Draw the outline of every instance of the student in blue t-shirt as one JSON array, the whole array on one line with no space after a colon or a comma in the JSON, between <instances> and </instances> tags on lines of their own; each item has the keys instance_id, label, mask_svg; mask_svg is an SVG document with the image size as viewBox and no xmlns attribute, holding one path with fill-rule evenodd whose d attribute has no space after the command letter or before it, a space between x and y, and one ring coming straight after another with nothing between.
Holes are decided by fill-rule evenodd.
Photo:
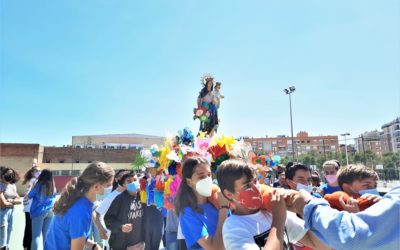
<instances>
[{"instance_id":1,"label":"student in blue t-shirt","mask_svg":"<svg viewBox=\"0 0 400 250\"><path fill-rule=\"evenodd\" d=\"M96 162L91 164L84 170L80 176L71 180L66 186L61 196L56 202L54 206L54 216L48 231L45 242L45 250L49 249L65 250L69 249L74 250L82 250L85 246L90 249L101 250L100 246L88 239L91 225L93 202L96 201L96 195L102 195L105 189L112 186L114 174L113 168L101 162Z\"/></svg>"},{"instance_id":2,"label":"student in blue t-shirt","mask_svg":"<svg viewBox=\"0 0 400 250\"><path fill-rule=\"evenodd\" d=\"M39 248L39 241L42 234L43 243L44 243L48 229L50 223L53 217L52 207L53 207L55 201L56 193L52 172L48 169L44 169L40 174L36 183L28 194L28 198L32 200L30 211L30 215L32 223L32 236L31 249L35 250Z\"/></svg>"},{"instance_id":3,"label":"student in blue t-shirt","mask_svg":"<svg viewBox=\"0 0 400 250\"><path fill-rule=\"evenodd\" d=\"M335 160L330 160L323 163L323 169L325 177L327 183L326 183L321 186L322 196L333 193L338 191L342 191L337 181L337 173L341 165L340 165L339 161Z\"/></svg>"},{"instance_id":4,"label":"student in blue t-shirt","mask_svg":"<svg viewBox=\"0 0 400 250\"><path fill-rule=\"evenodd\" d=\"M206 159L198 157L193 157L188 159L183 163L182 172L182 180L176 198L176 210L179 214L180 218L180 227L185 238L186 244L188 249L224 249L222 237L222 227L227 215L229 208L229 202L221 193L217 193L217 197L220 207L216 208L206 199L212 195L212 183L210 165Z\"/></svg>"}]
</instances>

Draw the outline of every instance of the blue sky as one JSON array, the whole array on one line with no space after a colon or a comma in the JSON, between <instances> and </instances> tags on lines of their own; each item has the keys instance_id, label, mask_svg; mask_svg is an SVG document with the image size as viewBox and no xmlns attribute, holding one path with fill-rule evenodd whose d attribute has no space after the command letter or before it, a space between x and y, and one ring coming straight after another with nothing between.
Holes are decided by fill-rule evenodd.
<instances>
[{"instance_id":1,"label":"blue sky","mask_svg":"<svg viewBox=\"0 0 400 250\"><path fill-rule=\"evenodd\" d=\"M124 133L138 133L156 135L165 135L187 126L197 131L199 123L192 120L192 113L200 87L200 77L208 71L223 83L221 92L225 95L220 111L220 133L237 136L274 136L280 134L290 135L289 100L282 90L291 85L296 86L296 92L292 95L294 131L306 130L312 135L326 134L335 135L349 131L353 137L365 131L376 129L400 115L400 5L397 1L154 1L17 1L1 1L0 88L0 142L39 143L45 145L57 145L70 144L72 135Z\"/></svg>"}]
</instances>

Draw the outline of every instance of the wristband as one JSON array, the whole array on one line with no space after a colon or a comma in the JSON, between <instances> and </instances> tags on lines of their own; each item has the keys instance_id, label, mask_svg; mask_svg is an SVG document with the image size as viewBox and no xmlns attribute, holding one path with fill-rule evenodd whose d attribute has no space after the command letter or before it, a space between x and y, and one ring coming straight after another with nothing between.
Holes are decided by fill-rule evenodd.
<instances>
[{"instance_id":1,"label":"wristband","mask_svg":"<svg viewBox=\"0 0 400 250\"><path fill-rule=\"evenodd\" d=\"M220 210L224 208L228 209L229 211L230 207L225 205L224 206L220 206L219 209Z\"/></svg>"}]
</instances>

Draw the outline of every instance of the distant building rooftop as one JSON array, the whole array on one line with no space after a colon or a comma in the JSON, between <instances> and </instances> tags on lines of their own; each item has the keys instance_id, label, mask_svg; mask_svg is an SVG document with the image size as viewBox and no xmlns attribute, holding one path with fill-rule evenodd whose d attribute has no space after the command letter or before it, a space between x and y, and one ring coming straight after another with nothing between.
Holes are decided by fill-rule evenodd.
<instances>
[{"instance_id":1,"label":"distant building rooftop","mask_svg":"<svg viewBox=\"0 0 400 250\"><path fill-rule=\"evenodd\" d=\"M397 117L396 119L391 122L387 123L383 125L382 125L381 129L383 129L390 126L395 124L400 123L400 117Z\"/></svg>"},{"instance_id":2,"label":"distant building rooftop","mask_svg":"<svg viewBox=\"0 0 400 250\"><path fill-rule=\"evenodd\" d=\"M164 138L161 136L146 135L140 134L108 134L104 135L86 135L72 136L75 137L117 137L134 138Z\"/></svg>"}]
</instances>

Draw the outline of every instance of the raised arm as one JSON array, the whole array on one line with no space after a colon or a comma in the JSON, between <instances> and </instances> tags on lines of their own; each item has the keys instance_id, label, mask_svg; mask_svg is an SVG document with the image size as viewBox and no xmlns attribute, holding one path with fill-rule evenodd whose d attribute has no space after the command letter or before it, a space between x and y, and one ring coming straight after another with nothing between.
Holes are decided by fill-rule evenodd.
<instances>
[{"instance_id":1,"label":"raised arm","mask_svg":"<svg viewBox=\"0 0 400 250\"><path fill-rule=\"evenodd\" d=\"M305 227L311 230L315 236L325 244L336 249L370 249L376 248L378 241L381 246L385 246L389 249L400 244L400 238L398 224L400 217L399 211L400 209L400 187L393 191L395 192L390 192L380 201L362 212L356 213L350 213L346 211L339 211L330 207L328 202L322 199L312 199L309 194L302 192L298 195L294 196L293 206L298 213L304 214ZM397 223L379 223L382 221L387 221L388 218Z\"/></svg>"},{"instance_id":2,"label":"raised arm","mask_svg":"<svg viewBox=\"0 0 400 250\"><path fill-rule=\"evenodd\" d=\"M279 189L274 189L270 194L270 199L272 210L272 223L269 235L266 243L263 249L274 250L283 250L283 241L286 217L287 212L286 211L286 207L285 200L283 194Z\"/></svg>"},{"instance_id":3,"label":"raised arm","mask_svg":"<svg viewBox=\"0 0 400 250\"><path fill-rule=\"evenodd\" d=\"M95 225L99 231L101 239L106 240L108 238L107 235L107 230L103 225L100 218L101 216L97 211L93 211L92 217Z\"/></svg>"},{"instance_id":4,"label":"raised arm","mask_svg":"<svg viewBox=\"0 0 400 250\"><path fill-rule=\"evenodd\" d=\"M214 236L215 237L208 236L201 238L198 242L199 245L206 250L223 250L224 248L222 232L223 224L225 221L227 217L228 209L224 208L220 209L219 208L218 219L218 223L216 232ZM221 192L218 192L217 195L218 204L220 204L220 207L226 207L229 205L229 201L223 196Z\"/></svg>"}]
</instances>

